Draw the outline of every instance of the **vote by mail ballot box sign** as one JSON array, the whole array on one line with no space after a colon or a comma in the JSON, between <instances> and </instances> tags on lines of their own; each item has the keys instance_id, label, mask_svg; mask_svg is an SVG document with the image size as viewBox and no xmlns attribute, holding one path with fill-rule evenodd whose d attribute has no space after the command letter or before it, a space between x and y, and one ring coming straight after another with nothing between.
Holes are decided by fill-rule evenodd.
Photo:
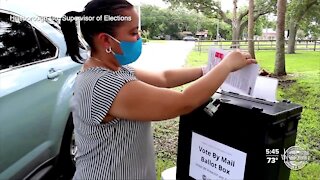
<instances>
[{"instance_id":1,"label":"vote by mail ballot box sign","mask_svg":"<svg viewBox=\"0 0 320 180\"><path fill-rule=\"evenodd\" d=\"M189 176L195 179L243 179L244 175L246 162L246 158L247 154L243 152L208 138L194 132L192 132L191 152L190 159Z\"/></svg>"}]
</instances>

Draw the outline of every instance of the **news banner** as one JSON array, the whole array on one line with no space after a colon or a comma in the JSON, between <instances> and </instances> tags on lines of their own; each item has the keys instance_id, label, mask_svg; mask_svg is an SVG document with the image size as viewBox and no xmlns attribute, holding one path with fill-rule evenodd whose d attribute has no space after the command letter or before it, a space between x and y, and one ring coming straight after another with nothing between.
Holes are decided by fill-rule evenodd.
<instances>
[{"instance_id":1,"label":"news banner","mask_svg":"<svg viewBox=\"0 0 320 180\"><path fill-rule=\"evenodd\" d=\"M292 170L299 170L303 168L310 160L310 153L307 151L298 146L292 146L287 149L283 149L283 153L280 154L280 149L266 149L266 160L268 164L273 164L280 160L283 160L286 166Z\"/></svg>"}]
</instances>

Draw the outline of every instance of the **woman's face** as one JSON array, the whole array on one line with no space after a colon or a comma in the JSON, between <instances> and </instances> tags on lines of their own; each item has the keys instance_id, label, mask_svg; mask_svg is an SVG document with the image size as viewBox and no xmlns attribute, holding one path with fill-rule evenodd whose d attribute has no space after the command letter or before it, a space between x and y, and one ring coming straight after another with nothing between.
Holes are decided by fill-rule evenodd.
<instances>
[{"instance_id":1,"label":"woman's face","mask_svg":"<svg viewBox=\"0 0 320 180\"><path fill-rule=\"evenodd\" d=\"M137 13L135 9L133 8L129 8L131 9L126 9L122 11L122 16L125 16L131 19L131 21L123 21L123 22L116 30L115 34L115 38L119 40L120 42L121 40L128 41L135 41L140 38L138 30L139 22L139 18Z\"/></svg>"},{"instance_id":2,"label":"woman's face","mask_svg":"<svg viewBox=\"0 0 320 180\"><path fill-rule=\"evenodd\" d=\"M122 16L127 16L125 17L131 18L131 21L123 21L120 26L115 29L114 38L115 38L120 41L128 41L132 42L136 41L140 38L138 26L139 26L139 19L138 14L134 8L129 8L131 9L126 9L121 12ZM110 44L114 52L121 54L122 54L122 52L118 42L114 41L111 37L111 39L109 39Z\"/></svg>"}]
</instances>

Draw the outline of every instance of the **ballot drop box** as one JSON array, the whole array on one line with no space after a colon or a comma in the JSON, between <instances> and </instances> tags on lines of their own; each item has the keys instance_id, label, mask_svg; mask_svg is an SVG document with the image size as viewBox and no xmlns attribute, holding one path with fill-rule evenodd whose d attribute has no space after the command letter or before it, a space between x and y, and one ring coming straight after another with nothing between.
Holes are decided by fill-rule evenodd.
<instances>
[{"instance_id":1,"label":"ballot drop box","mask_svg":"<svg viewBox=\"0 0 320 180\"><path fill-rule=\"evenodd\" d=\"M283 155L286 149L295 145L296 135L298 122L301 117L302 107L289 101L277 102L272 102L227 92L216 92L209 101L189 114L180 117L179 128L177 163L176 178L184 180L187 179L210 179L214 180L223 179L229 179L233 180L244 179L256 179L284 180L289 179L290 170L284 162Z\"/></svg>"}]
</instances>

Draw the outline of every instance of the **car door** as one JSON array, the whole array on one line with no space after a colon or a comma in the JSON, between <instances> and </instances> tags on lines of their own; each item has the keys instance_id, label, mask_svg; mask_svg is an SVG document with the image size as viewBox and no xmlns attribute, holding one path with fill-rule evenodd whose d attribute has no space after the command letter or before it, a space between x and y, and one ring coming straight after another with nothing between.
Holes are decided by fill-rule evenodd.
<instances>
[{"instance_id":1,"label":"car door","mask_svg":"<svg viewBox=\"0 0 320 180\"><path fill-rule=\"evenodd\" d=\"M70 69L76 68L75 63L71 63L62 59L58 58L58 48L35 28L27 22L13 18L15 15L0 12L0 179L15 179L23 177L50 158L53 154L50 149L54 142L50 141L50 128L54 123L52 118L58 98L60 90L65 82L67 77L72 73Z\"/></svg>"}]
</instances>

